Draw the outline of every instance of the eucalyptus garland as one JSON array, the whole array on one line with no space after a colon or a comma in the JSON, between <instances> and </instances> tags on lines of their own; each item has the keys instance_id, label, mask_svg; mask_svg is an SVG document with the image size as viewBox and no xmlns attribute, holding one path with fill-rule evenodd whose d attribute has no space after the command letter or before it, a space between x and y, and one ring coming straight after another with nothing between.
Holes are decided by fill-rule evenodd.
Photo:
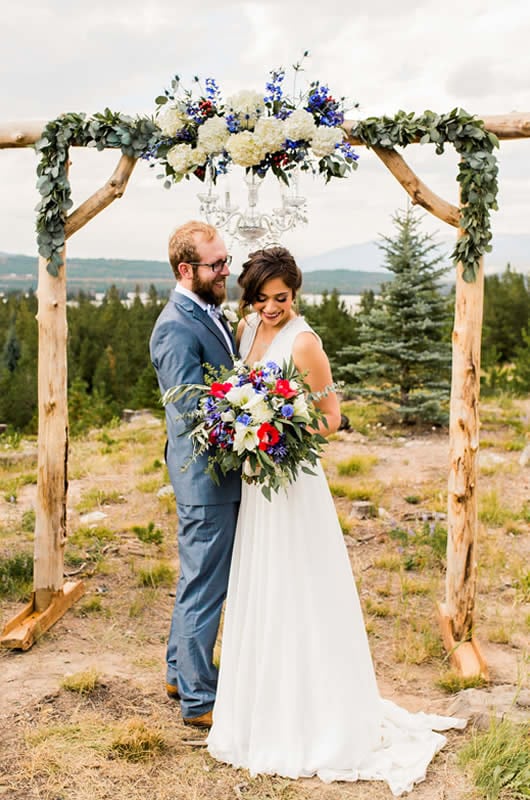
<instances>
[{"instance_id":1,"label":"eucalyptus garland","mask_svg":"<svg viewBox=\"0 0 530 800\"><path fill-rule=\"evenodd\" d=\"M56 277L62 264L62 252L65 241L65 222L68 210L72 207L71 192L67 171L70 146L87 146L102 150L106 148L119 148L124 155L139 159L158 139L160 131L151 119L138 117L134 119L106 109L103 113L98 113L88 118L84 114L72 113L65 114L47 124L40 139L35 143L35 148L40 157L37 169L37 188L42 198L36 208L37 214L36 224L38 251L40 255L48 260L47 271Z\"/></svg>"},{"instance_id":2,"label":"eucalyptus garland","mask_svg":"<svg viewBox=\"0 0 530 800\"><path fill-rule=\"evenodd\" d=\"M352 125L351 134L363 141L366 146L387 148L404 147L414 142L435 144L437 154L442 154L447 143L451 144L460 155L459 169L457 179L461 187L460 227L463 233L458 240L452 255L455 264L462 263L464 280L471 282L475 281L480 257L491 250L490 210L497 210L498 172L497 160L492 150L499 146L498 137L484 129L484 123L461 109L457 108L442 116L428 110L419 116L401 111L394 117L369 118Z\"/></svg>"},{"instance_id":3,"label":"eucalyptus garland","mask_svg":"<svg viewBox=\"0 0 530 800\"><path fill-rule=\"evenodd\" d=\"M463 278L470 282L475 280L480 257L491 250L490 210L496 210L498 166L493 151L498 145L497 137L485 129L482 121L458 108L442 116L428 110L419 116L401 111L394 117L369 118L352 125L351 135L358 138L368 147L405 147L414 142L435 144L437 154L442 154L447 143L453 145L461 157L457 179L461 186L460 226L463 231L452 254L454 261L463 265ZM142 116L135 119L107 110L87 118L85 114L67 113L48 123L35 147L40 156L37 186L42 198L37 207L37 241L39 254L48 260L47 270L56 277L62 262L61 255L65 240L65 220L72 203L67 168L69 147L74 145L94 147L99 150L118 147L123 154L136 158L151 154L164 136L151 118Z\"/></svg>"}]
</instances>

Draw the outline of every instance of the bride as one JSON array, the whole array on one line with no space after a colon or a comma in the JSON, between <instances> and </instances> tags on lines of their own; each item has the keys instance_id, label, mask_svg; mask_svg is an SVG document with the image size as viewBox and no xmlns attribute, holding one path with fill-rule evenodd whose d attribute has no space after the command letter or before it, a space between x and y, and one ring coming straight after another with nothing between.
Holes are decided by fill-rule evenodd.
<instances>
[{"instance_id":1,"label":"bride","mask_svg":"<svg viewBox=\"0 0 530 800\"><path fill-rule=\"evenodd\" d=\"M315 475L301 474L293 484L266 500L259 486L244 484L235 540L226 605L218 689L207 743L210 754L218 760L249 770L252 775L263 773L295 778L317 775L324 781L385 780L396 796L411 789L414 783L423 779L429 762L447 739L434 731L466 726L463 720L424 714L412 714L380 697L358 596L334 504L320 464ZM240 353L245 362L274 361L279 364L291 357L314 391L322 391L332 383L330 366L317 335L295 311L294 302L303 277L290 252L279 246L252 253L237 281L243 289L241 307L255 309L241 320L238 331ZM330 393L318 403L329 425L320 432L330 434L337 430L341 418L336 394Z\"/></svg>"}]
</instances>

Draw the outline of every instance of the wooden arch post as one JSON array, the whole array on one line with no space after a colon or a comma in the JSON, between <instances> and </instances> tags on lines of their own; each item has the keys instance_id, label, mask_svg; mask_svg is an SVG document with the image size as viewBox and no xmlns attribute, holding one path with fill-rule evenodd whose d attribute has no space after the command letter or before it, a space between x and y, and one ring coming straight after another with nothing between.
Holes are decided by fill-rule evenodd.
<instances>
[{"instance_id":1,"label":"wooden arch post","mask_svg":"<svg viewBox=\"0 0 530 800\"><path fill-rule=\"evenodd\" d=\"M449 435L450 455L448 486L448 530L446 586L445 602L438 603L438 616L445 646L454 667L464 676L488 676L487 667L474 632L474 616L477 576L478 504L478 482L480 363L484 285L484 259L480 257L474 282L464 282L462 264L457 264L454 326L452 338L452 370ZM397 152L390 148L373 147L374 151L405 189L414 203L419 205L446 223L458 228L458 236L462 235L459 210L430 191L414 173ZM530 115L514 113L500 116L483 116L484 127L502 140L530 138ZM364 143L350 134L348 141L356 146Z\"/></svg>"},{"instance_id":2,"label":"wooden arch post","mask_svg":"<svg viewBox=\"0 0 530 800\"><path fill-rule=\"evenodd\" d=\"M63 249L63 264L56 277L48 272L48 260L40 257L38 264L38 413L38 461L36 515L34 553L34 589L30 602L4 627L0 643L8 648L27 650L45 631L49 629L84 592L83 581L64 582L64 551L67 538L68 436L67 371L67 305L66 255ZM122 156L114 173L106 184L67 218L65 228L66 239L72 235L115 199L122 196L136 162L132 157ZM11 145L7 145L0 129L0 147L20 147L37 141L45 124L32 133L13 133Z\"/></svg>"}]
</instances>

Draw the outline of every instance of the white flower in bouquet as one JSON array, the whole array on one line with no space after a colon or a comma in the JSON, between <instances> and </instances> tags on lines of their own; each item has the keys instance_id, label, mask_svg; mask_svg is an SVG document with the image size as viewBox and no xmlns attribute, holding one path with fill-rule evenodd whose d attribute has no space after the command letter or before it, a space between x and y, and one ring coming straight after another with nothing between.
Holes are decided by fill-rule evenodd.
<instances>
[{"instance_id":1,"label":"white flower in bouquet","mask_svg":"<svg viewBox=\"0 0 530 800\"><path fill-rule=\"evenodd\" d=\"M301 394L295 398L293 402L294 416L299 417L309 422L310 418L309 410L305 399Z\"/></svg>"},{"instance_id":2,"label":"white flower in bouquet","mask_svg":"<svg viewBox=\"0 0 530 800\"><path fill-rule=\"evenodd\" d=\"M230 135L223 117L214 116L206 120L200 127L198 133L198 145L208 154L216 154L222 151Z\"/></svg>"},{"instance_id":3,"label":"white flower in bouquet","mask_svg":"<svg viewBox=\"0 0 530 800\"><path fill-rule=\"evenodd\" d=\"M316 131L316 125L312 114L302 109L294 111L286 120L285 123L286 138L296 141L302 140L311 141Z\"/></svg>"},{"instance_id":4,"label":"white flower in bouquet","mask_svg":"<svg viewBox=\"0 0 530 800\"><path fill-rule=\"evenodd\" d=\"M321 158L331 154L335 151L336 145L343 141L344 135L342 129L338 128L333 128L322 126L317 128L311 141L311 149L316 158Z\"/></svg>"},{"instance_id":5,"label":"white flower in bouquet","mask_svg":"<svg viewBox=\"0 0 530 800\"><path fill-rule=\"evenodd\" d=\"M258 165L266 155L266 151L261 142L254 134L248 131L243 131L231 136L227 143L226 148L234 163L244 167L249 167Z\"/></svg>"},{"instance_id":6,"label":"white flower in bouquet","mask_svg":"<svg viewBox=\"0 0 530 800\"><path fill-rule=\"evenodd\" d=\"M257 434L258 426L250 426L236 422L234 428L234 436L233 447L236 453L240 455L248 451L255 451L259 444L259 439Z\"/></svg>"},{"instance_id":7,"label":"white flower in bouquet","mask_svg":"<svg viewBox=\"0 0 530 800\"><path fill-rule=\"evenodd\" d=\"M157 115L156 120L157 124L165 135L172 137L176 135L185 125L188 120L187 115L177 107L165 105L160 113Z\"/></svg>"},{"instance_id":8,"label":"white flower in bouquet","mask_svg":"<svg viewBox=\"0 0 530 800\"><path fill-rule=\"evenodd\" d=\"M269 422L274 416L274 411L267 404L265 400L259 398L255 401L251 401L243 406L244 410L251 414L253 421L258 424L261 424L265 422Z\"/></svg>"},{"instance_id":9,"label":"white flower in bouquet","mask_svg":"<svg viewBox=\"0 0 530 800\"><path fill-rule=\"evenodd\" d=\"M286 138L285 124L282 120L272 117L261 117L257 122L255 128L255 135L261 142L266 153L273 153L282 149Z\"/></svg>"},{"instance_id":10,"label":"white flower in bouquet","mask_svg":"<svg viewBox=\"0 0 530 800\"><path fill-rule=\"evenodd\" d=\"M221 413L221 420L224 422L232 422L235 420L235 416L234 411L231 410Z\"/></svg>"},{"instance_id":11,"label":"white flower in bouquet","mask_svg":"<svg viewBox=\"0 0 530 800\"><path fill-rule=\"evenodd\" d=\"M258 395L251 384L248 383L241 386L235 386L226 393L226 398L229 403L237 407L243 407Z\"/></svg>"},{"instance_id":12,"label":"white flower in bouquet","mask_svg":"<svg viewBox=\"0 0 530 800\"><path fill-rule=\"evenodd\" d=\"M257 92L249 90L242 90L228 99L226 105L226 111L235 115L243 129L248 130L253 130L256 123L260 116L264 114L265 108L262 95Z\"/></svg>"},{"instance_id":13,"label":"white flower in bouquet","mask_svg":"<svg viewBox=\"0 0 530 800\"><path fill-rule=\"evenodd\" d=\"M183 174L196 167L204 164L206 157L205 152L199 148L193 148L187 144L179 144L170 149L167 155L167 161L173 168L177 174Z\"/></svg>"}]
</instances>

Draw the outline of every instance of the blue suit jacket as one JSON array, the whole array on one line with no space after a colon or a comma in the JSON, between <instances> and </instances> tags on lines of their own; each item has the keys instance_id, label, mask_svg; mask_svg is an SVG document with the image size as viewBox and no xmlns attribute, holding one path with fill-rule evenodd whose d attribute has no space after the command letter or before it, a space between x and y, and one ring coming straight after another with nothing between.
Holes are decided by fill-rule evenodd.
<instances>
[{"instance_id":1,"label":"blue suit jacket","mask_svg":"<svg viewBox=\"0 0 530 800\"><path fill-rule=\"evenodd\" d=\"M232 365L233 357L224 336L210 316L187 296L173 291L167 304L156 321L150 340L151 359L156 372L161 393L176 385L204 383L204 364L209 363L215 368ZM220 487L205 473L209 454L203 454L183 472L182 467L187 463L192 453L192 444L186 432L190 423L179 415L196 407L197 399L185 398L180 402L166 406L166 418L168 439L166 460L170 477L178 503L193 505L215 505L239 501L241 491L241 478L239 472L229 472L224 478L220 475Z\"/></svg>"}]
</instances>

